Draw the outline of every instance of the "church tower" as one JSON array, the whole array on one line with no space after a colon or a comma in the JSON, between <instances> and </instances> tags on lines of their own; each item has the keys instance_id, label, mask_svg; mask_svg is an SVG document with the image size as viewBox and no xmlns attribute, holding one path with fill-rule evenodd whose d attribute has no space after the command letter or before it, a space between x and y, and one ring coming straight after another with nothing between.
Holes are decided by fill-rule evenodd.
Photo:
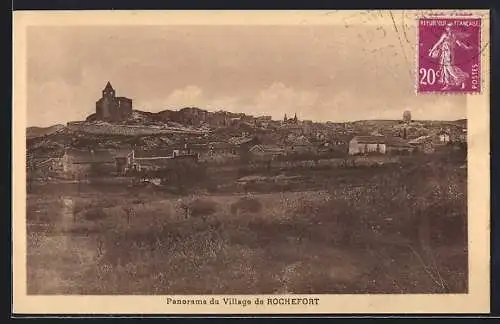
<instances>
[{"instance_id":1,"label":"church tower","mask_svg":"<svg viewBox=\"0 0 500 324\"><path fill-rule=\"evenodd\" d=\"M102 97L96 103L96 112L98 120L111 120L115 118L116 112L116 104L115 91L109 81L108 81L105 87L102 91Z\"/></svg>"},{"instance_id":2,"label":"church tower","mask_svg":"<svg viewBox=\"0 0 500 324\"><path fill-rule=\"evenodd\" d=\"M102 97L104 98L108 97L113 98L115 97L115 91L113 87L112 86L109 81L108 81L105 87L102 92Z\"/></svg>"},{"instance_id":3,"label":"church tower","mask_svg":"<svg viewBox=\"0 0 500 324\"><path fill-rule=\"evenodd\" d=\"M96 103L96 117L98 120L111 121L120 121L125 120L132 115L132 100L128 98L124 97L117 97L115 90L112 86L109 80L102 91L102 96Z\"/></svg>"}]
</instances>

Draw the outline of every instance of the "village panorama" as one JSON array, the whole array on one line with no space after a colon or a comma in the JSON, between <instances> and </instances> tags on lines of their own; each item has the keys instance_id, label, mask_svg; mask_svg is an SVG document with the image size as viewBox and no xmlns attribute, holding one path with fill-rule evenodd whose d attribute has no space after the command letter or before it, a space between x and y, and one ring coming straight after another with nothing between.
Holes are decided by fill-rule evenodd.
<instances>
[{"instance_id":1,"label":"village panorama","mask_svg":"<svg viewBox=\"0 0 500 324\"><path fill-rule=\"evenodd\" d=\"M402 108L398 120L363 120L344 122L320 122L303 119L300 112L275 120L271 117L190 107L153 113L135 109L132 101L109 82L96 91L95 112L82 121L69 121L64 125L27 128L27 276L28 294L278 294L387 293L467 293L467 121L413 120L411 111Z\"/></svg>"}]
</instances>

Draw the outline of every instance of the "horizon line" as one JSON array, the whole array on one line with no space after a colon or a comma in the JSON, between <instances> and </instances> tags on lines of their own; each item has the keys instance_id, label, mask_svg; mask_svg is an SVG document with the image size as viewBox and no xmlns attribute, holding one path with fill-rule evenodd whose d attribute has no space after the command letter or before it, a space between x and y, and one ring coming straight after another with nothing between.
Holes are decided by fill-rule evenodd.
<instances>
[{"instance_id":1,"label":"horizon line","mask_svg":"<svg viewBox=\"0 0 500 324\"><path fill-rule=\"evenodd\" d=\"M334 121L330 120L324 121L320 121L310 120L306 119L306 121L310 121L313 123L325 124L327 123L340 124L353 123L371 121L403 121L400 119L362 119L343 121ZM410 122L454 122L464 120L469 120L465 116L464 118L452 119L414 119ZM52 124L47 126L33 125L27 125L26 128L36 127L39 128L47 128L59 125L65 126L69 123L74 122L85 122L85 120L74 120L72 121L60 122ZM271 119L271 121L280 121L280 119ZM257 118L260 116L254 117ZM249 116L251 115L246 115Z\"/></svg>"}]
</instances>

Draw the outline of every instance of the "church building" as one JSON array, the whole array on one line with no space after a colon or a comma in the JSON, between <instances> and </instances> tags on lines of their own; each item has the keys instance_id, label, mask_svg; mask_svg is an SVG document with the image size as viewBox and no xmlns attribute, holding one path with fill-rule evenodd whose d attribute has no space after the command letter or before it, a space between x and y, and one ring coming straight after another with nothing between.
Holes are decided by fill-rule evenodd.
<instances>
[{"instance_id":1,"label":"church building","mask_svg":"<svg viewBox=\"0 0 500 324\"><path fill-rule=\"evenodd\" d=\"M285 114L283 122L283 124L298 124L298 121L297 114L292 118L287 118L287 115Z\"/></svg>"},{"instance_id":2,"label":"church building","mask_svg":"<svg viewBox=\"0 0 500 324\"><path fill-rule=\"evenodd\" d=\"M119 121L124 120L130 117L132 113L132 100L128 98L124 97L116 97L115 91L109 82L108 82L102 92L102 97L96 103L96 117L98 120L109 121Z\"/></svg>"}]
</instances>

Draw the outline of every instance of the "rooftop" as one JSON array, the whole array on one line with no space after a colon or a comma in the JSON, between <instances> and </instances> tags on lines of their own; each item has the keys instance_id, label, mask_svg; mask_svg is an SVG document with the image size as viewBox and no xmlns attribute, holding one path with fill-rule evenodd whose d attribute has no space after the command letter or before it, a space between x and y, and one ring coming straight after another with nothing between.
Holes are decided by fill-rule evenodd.
<instances>
[{"instance_id":1,"label":"rooftop","mask_svg":"<svg viewBox=\"0 0 500 324\"><path fill-rule=\"evenodd\" d=\"M237 145L241 145L252 141L254 139L251 137L246 136L244 137L233 137L228 140L230 144Z\"/></svg>"},{"instance_id":2,"label":"rooftop","mask_svg":"<svg viewBox=\"0 0 500 324\"><path fill-rule=\"evenodd\" d=\"M167 157L171 157L173 153L173 149L169 148L170 149L161 149L141 150L135 150L134 155L135 158L156 158Z\"/></svg>"},{"instance_id":3,"label":"rooftop","mask_svg":"<svg viewBox=\"0 0 500 324\"><path fill-rule=\"evenodd\" d=\"M253 151L260 151L270 153L280 153L284 151L285 150L281 147L277 145L259 145L261 144L253 146L250 150Z\"/></svg>"},{"instance_id":4,"label":"rooftop","mask_svg":"<svg viewBox=\"0 0 500 324\"><path fill-rule=\"evenodd\" d=\"M418 144L422 143L426 141L432 140L432 136L426 135L428 136L421 136L412 140L407 143L411 144Z\"/></svg>"},{"instance_id":5,"label":"rooftop","mask_svg":"<svg viewBox=\"0 0 500 324\"><path fill-rule=\"evenodd\" d=\"M355 140L361 144L385 144L387 140L386 139L384 136L356 136L352 139Z\"/></svg>"}]
</instances>

